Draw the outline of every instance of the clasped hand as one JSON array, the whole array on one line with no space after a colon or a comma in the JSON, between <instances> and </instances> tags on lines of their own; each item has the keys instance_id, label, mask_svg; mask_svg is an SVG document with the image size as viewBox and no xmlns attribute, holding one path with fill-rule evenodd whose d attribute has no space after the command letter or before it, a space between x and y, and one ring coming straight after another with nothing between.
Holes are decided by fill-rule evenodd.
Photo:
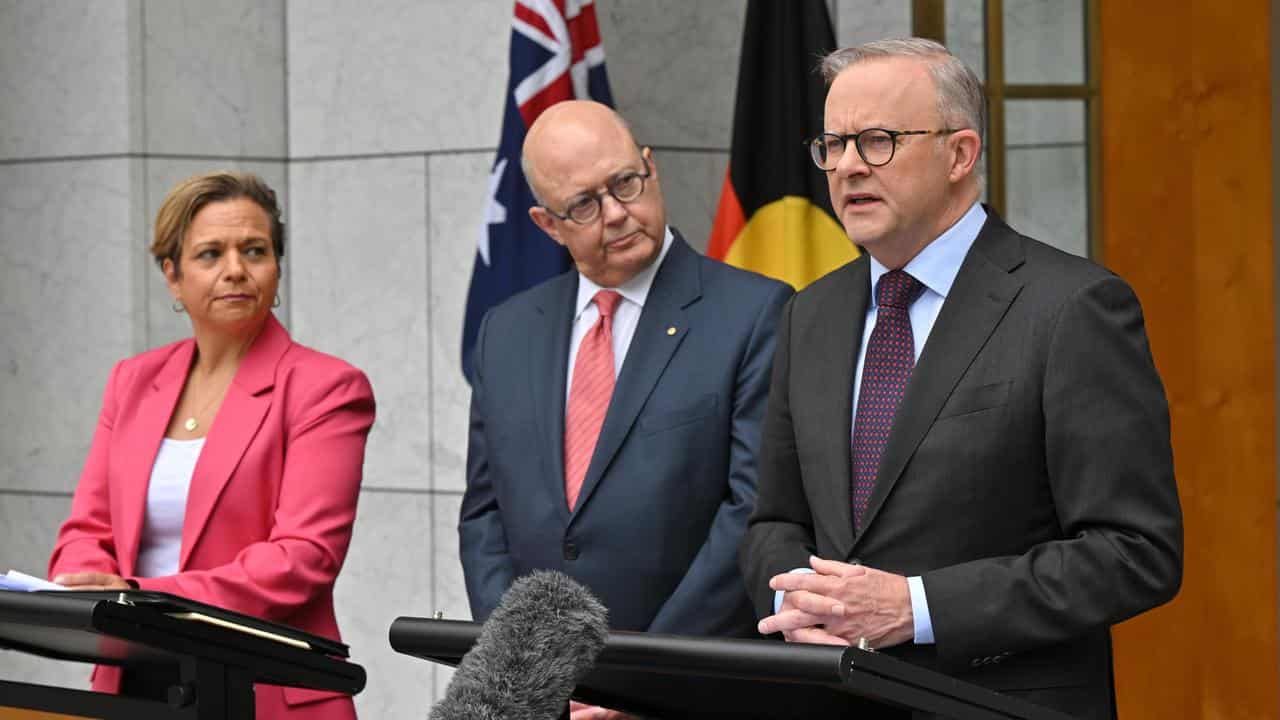
<instances>
[{"instance_id":1,"label":"clasped hand","mask_svg":"<svg viewBox=\"0 0 1280 720\"><path fill-rule=\"evenodd\" d=\"M868 567L823 559L811 555L809 564L815 573L787 573L776 575L769 582L771 589L785 592L779 611L758 622L760 634L782 633L787 641L831 645L852 645L865 638L872 648L883 648L911 641L914 637L913 613L907 578Z\"/></svg>"}]
</instances>

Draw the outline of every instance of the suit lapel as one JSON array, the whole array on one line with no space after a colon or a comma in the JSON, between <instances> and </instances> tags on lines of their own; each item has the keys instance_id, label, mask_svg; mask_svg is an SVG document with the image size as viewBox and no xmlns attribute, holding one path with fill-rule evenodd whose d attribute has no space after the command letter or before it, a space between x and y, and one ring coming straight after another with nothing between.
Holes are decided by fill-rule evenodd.
<instances>
[{"instance_id":1,"label":"suit lapel","mask_svg":"<svg viewBox=\"0 0 1280 720\"><path fill-rule=\"evenodd\" d=\"M819 364L811 380L811 392L805 396L814 398L820 427L836 428L835 432L823 434L827 442L823 450L824 464L836 481L821 484L827 494L826 505L835 515L831 528L837 548L846 558L854 543L850 486L851 472L852 394L856 361L862 338L870 291L870 263L864 259L850 264L840 271L846 276L833 288L834 296L819 302L824 309L821 335L817 340L814 356Z\"/></svg>"},{"instance_id":2,"label":"suit lapel","mask_svg":"<svg viewBox=\"0 0 1280 720\"><path fill-rule=\"evenodd\" d=\"M962 265L933 327L904 395L880 464L876 487L869 502L863 536L874 521L885 500L962 376L989 338L1022 288L1023 283L1010 274L1024 260L1018 236L988 208L989 217Z\"/></svg>"},{"instance_id":3,"label":"suit lapel","mask_svg":"<svg viewBox=\"0 0 1280 720\"><path fill-rule=\"evenodd\" d=\"M207 524L213 509L245 452L256 435L271 404L272 397L269 391L274 387L276 370L280 360L292 343L287 331L269 314L265 327L244 357L216 415L192 475L184 519L182 547L179 568L184 569Z\"/></svg>"},{"instance_id":4,"label":"suit lapel","mask_svg":"<svg viewBox=\"0 0 1280 720\"><path fill-rule=\"evenodd\" d=\"M534 307L537 325L529 333L529 385L534 410L535 426L541 428L540 445L546 450L542 454L545 471L539 474L545 481L544 492L557 499L563 522L568 523L569 513L564 485L564 422L569 344L578 285L576 272L569 272L554 280L550 292L543 294Z\"/></svg>"},{"instance_id":5,"label":"suit lapel","mask_svg":"<svg viewBox=\"0 0 1280 720\"><path fill-rule=\"evenodd\" d=\"M701 296L698 256L677 233L671 247L656 274L616 383L615 388L583 485L577 507L578 511L584 507L629 433L637 418L676 350L691 330L685 308Z\"/></svg>"},{"instance_id":6,"label":"suit lapel","mask_svg":"<svg viewBox=\"0 0 1280 720\"><path fill-rule=\"evenodd\" d=\"M122 497L119 506L122 510L120 543L118 557L123 575L130 576L136 569L137 556L143 531L150 476L168 425L180 396L194 355L195 341L188 341L180 344L168 358L149 386L137 409L137 422L132 427L124 446Z\"/></svg>"}]
</instances>

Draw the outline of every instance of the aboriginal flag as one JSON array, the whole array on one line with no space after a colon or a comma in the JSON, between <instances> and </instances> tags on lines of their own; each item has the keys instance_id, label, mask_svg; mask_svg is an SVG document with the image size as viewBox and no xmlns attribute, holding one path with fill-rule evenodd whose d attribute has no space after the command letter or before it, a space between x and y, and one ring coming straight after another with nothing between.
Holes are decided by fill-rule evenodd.
<instances>
[{"instance_id":1,"label":"aboriginal flag","mask_svg":"<svg viewBox=\"0 0 1280 720\"><path fill-rule=\"evenodd\" d=\"M708 256L788 282L797 290L856 257L858 253L832 212L825 174L814 165L803 142L819 134L823 128L824 82L816 69L820 59L834 49L834 35L824 0L751 0L748 6L741 53L730 161L708 247Z\"/></svg>"}]
</instances>

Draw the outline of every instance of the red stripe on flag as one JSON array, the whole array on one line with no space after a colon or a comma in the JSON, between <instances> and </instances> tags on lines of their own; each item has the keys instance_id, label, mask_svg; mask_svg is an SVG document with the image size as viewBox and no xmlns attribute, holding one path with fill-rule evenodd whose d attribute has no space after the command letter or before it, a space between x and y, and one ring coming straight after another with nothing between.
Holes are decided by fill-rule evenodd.
<instances>
[{"instance_id":1,"label":"red stripe on flag","mask_svg":"<svg viewBox=\"0 0 1280 720\"><path fill-rule=\"evenodd\" d=\"M731 173L727 168L720 199L710 236L707 253L709 257L723 260L727 255L732 245L746 224L746 219L732 182Z\"/></svg>"},{"instance_id":2,"label":"red stripe on flag","mask_svg":"<svg viewBox=\"0 0 1280 720\"><path fill-rule=\"evenodd\" d=\"M584 7L579 14L568 22L568 28L571 41L572 53L572 62L576 64L584 57L586 51L600 44L601 40L599 33L594 3Z\"/></svg>"},{"instance_id":3,"label":"red stripe on flag","mask_svg":"<svg viewBox=\"0 0 1280 720\"><path fill-rule=\"evenodd\" d=\"M544 18L526 5L517 3L515 7L515 18L527 24L541 32L548 40L554 42L555 40L554 34Z\"/></svg>"},{"instance_id":4,"label":"red stripe on flag","mask_svg":"<svg viewBox=\"0 0 1280 720\"><path fill-rule=\"evenodd\" d=\"M573 99L574 95L569 73L565 71L551 83L521 105L519 109L526 126L529 127L545 109L560 101Z\"/></svg>"}]
</instances>

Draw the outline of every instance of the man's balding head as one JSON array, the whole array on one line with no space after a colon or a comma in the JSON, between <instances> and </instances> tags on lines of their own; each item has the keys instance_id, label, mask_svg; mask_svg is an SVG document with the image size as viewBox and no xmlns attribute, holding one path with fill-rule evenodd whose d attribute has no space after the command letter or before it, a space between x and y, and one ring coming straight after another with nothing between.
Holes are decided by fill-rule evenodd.
<instances>
[{"instance_id":1,"label":"man's balding head","mask_svg":"<svg viewBox=\"0 0 1280 720\"><path fill-rule=\"evenodd\" d=\"M558 103L543 111L528 130L522 152L522 169L539 205L530 209L530 216L537 225L569 251L581 273L601 286L616 288L656 260L665 235L666 219L657 170L649 150L640 150L627 123L612 109L597 102L576 100ZM595 198L600 202L598 216L582 224L566 217L572 205ZM642 194L624 203L608 192L621 182L636 183L636 176L644 176Z\"/></svg>"}]
</instances>

